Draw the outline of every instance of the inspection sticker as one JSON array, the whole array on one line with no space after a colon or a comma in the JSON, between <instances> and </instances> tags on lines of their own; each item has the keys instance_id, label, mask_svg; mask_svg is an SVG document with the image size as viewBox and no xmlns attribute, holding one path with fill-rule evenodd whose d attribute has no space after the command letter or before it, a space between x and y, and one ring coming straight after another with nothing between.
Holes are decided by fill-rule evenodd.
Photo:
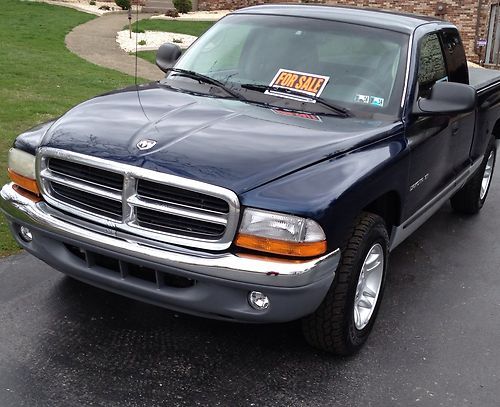
<instances>
[{"instance_id":1,"label":"inspection sticker","mask_svg":"<svg viewBox=\"0 0 500 407\"><path fill-rule=\"evenodd\" d=\"M354 100L354 101L358 103L369 104L380 107L384 106L385 99L380 97L365 95L357 94Z\"/></svg>"},{"instance_id":2,"label":"inspection sticker","mask_svg":"<svg viewBox=\"0 0 500 407\"><path fill-rule=\"evenodd\" d=\"M266 91L265 93L275 95L286 98L314 103L313 99L308 98L308 96L316 97L320 96L331 78L326 76L284 69L279 69L279 70L269 85L270 86L276 89ZM293 94L293 95L282 92L278 89L291 90L298 93L297 95Z\"/></svg>"}]
</instances>

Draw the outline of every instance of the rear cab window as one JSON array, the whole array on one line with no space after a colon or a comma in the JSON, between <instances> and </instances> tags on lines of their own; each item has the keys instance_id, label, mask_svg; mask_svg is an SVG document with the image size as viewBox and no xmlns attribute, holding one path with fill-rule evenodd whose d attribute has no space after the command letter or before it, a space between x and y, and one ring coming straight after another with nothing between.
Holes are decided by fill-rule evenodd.
<instances>
[{"instance_id":1,"label":"rear cab window","mask_svg":"<svg viewBox=\"0 0 500 407\"><path fill-rule=\"evenodd\" d=\"M445 28L440 31L442 40L444 53L448 74L448 81L453 82L468 84L469 83L469 79L466 54L458 30L454 28Z\"/></svg>"}]
</instances>

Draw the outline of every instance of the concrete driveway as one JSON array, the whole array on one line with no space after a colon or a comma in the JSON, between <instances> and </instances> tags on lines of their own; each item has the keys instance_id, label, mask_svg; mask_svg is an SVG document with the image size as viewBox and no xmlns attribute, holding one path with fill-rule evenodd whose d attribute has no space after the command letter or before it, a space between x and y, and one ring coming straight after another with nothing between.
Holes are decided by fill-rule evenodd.
<instances>
[{"instance_id":1,"label":"concrete driveway","mask_svg":"<svg viewBox=\"0 0 500 407\"><path fill-rule=\"evenodd\" d=\"M341 359L311 349L303 342L298 324L260 326L223 323L177 314L102 291L67 278L26 254L4 259L0 264L0 406L350 406L498 406L500 402L500 252L499 248L500 234L500 174L497 174L489 199L480 217L458 218L447 205L414 235L393 253L386 292L379 317L367 346L356 357Z\"/></svg>"}]
</instances>

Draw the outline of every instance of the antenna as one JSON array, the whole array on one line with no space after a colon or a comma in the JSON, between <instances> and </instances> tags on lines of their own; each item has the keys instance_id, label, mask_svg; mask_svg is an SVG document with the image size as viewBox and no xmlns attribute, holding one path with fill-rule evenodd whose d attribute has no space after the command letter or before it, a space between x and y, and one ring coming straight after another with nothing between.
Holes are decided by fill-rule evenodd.
<instances>
[{"instance_id":1,"label":"antenna","mask_svg":"<svg viewBox=\"0 0 500 407\"><path fill-rule=\"evenodd\" d=\"M136 6L135 37L135 69L134 78L137 96L140 107L147 120L150 120L146 113L142 104L140 93L138 85L138 40L139 24L139 0L135 0ZM131 3L129 11L130 21L131 19L131 13L132 5ZM130 1L132 3L135 1Z\"/></svg>"},{"instance_id":2,"label":"antenna","mask_svg":"<svg viewBox=\"0 0 500 407\"><path fill-rule=\"evenodd\" d=\"M135 37L135 76L134 74L136 88L137 87L138 81L138 34L139 28L138 30L139 12L139 3L137 0L136 5L136 10ZM131 6L132 8L132 3Z\"/></svg>"}]
</instances>

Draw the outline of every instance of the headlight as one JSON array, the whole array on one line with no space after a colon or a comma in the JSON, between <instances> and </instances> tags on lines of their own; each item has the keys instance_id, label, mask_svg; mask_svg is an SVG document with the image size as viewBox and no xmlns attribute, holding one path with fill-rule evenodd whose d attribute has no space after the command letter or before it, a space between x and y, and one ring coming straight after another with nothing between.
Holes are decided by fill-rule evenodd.
<instances>
[{"instance_id":1,"label":"headlight","mask_svg":"<svg viewBox=\"0 0 500 407\"><path fill-rule=\"evenodd\" d=\"M11 180L22 188L38 195L41 195L36 182L35 169L35 156L21 150L14 148L9 149L8 166L8 173Z\"/></svg>"},{"instance_id":2,"label":"headlight","mask_svg":"<svg viewBox=\"0 0 500 407\"><path fill-rule=\"evenodd\" d=\"M322 229L315 221L297 216L255 209L247 208L244 212L239 232L234 243L240 247L271 253L291 256L306 257L316 256L324 253L327 247L325 234Z\"/></svg>"}]
</instances>

